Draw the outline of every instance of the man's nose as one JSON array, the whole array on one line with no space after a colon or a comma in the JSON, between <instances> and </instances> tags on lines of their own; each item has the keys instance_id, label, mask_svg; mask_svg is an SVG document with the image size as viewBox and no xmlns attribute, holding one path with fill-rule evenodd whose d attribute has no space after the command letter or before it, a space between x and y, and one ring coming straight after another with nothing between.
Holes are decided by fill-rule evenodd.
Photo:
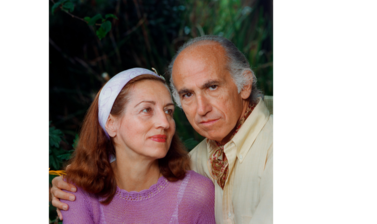
<instances>
[{"instance_id":1,"label":"man's nose","mask_svg":"<svg viewBox=\"0 0 377 224\"><path fill-rule=\"evenodd\" d=\"M210 112L212 108L210 102L209 104L209 100L204 96L198 96L197 99L197 114L201 116L205 116L208 112Z\"/></svg>"}]
</instances>

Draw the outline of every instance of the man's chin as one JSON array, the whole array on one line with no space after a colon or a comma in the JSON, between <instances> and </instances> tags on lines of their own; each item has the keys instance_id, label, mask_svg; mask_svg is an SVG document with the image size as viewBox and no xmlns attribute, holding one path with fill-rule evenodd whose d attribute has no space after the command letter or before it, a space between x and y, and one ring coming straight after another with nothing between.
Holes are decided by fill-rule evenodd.
<instances>
[{"instance_id":1,"label":"man's chin","mask_svg":"<svg viewBox=\"0 0 377 224\"><path fill-rule=\"evenodd\" d=\"M207 132L204 134L200 134L204 137L210 140L213 140L217 142L222 142L220 141L224 138L219 134L221 133L211 133Z\"/></svg>"}]
</instances>

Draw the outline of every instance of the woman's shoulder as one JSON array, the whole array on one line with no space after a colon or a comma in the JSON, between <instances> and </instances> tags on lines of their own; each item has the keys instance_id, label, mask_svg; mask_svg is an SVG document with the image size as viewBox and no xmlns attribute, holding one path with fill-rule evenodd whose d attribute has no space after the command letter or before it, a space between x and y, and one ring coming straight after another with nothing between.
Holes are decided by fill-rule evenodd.
<instances>
[{"instance_id":1,"label":"woman's shoulder","mask_svg":"<svg viewBox=\"0 0 377 224\"><path fill-rule=\"evenodd\" d=\"M186 178L189 178L185 193L180 204L181 211L185 211L181 215L180 220L190 220L190 223L215 223L214 212L214 203L215 199L214 194L215 191L213 182L208 178L199 174L194 171L188 171Z\"/></svg>"},{"instance_id":2,"label":"woman's shoulder","mask_svg":"<svg viewBox=\"0 0 377 224\"><path fill-rule=\"evenodd\" d=\"M194 171L190 170L191 171L188 171L185 178L189 178L189 182L188 184L190 189L199 193L200 194L212 194L214 191L214 185L212 181L208 178Z\"/></svg>"},{"instance_id":3,"label":"woman's shoulder","mask_svg":"<svg viewBox=\"0 0 377 224\"><path fill-rule=\"evenodd\" d=\"M100 201L98 197L83 190L82 188L75 185L76 187L76 192L70 192L63 190L64 191L72 194L76 197L74 201L64 200L60 200L65 203L68 204L69 208L67 211L62 211L63 216L67 223L72 223L70 221L80 220L81 221L76 223L82 223L89 221L90 222L98 219L98 217L100 206ZM77 222L72 222L73 224Z\"/></svg>"},{"instance_id":4,"label":"woman's shoulder","mask_svg":"<svg viewBox=\"0 0 377 224\"><path fill-rule=\"evenodd\" d=\"M189 175L191 180L191 178L197 181L203 182L206 183L211 183L213 184L212 180L207 177L200 174L192 170L188 170L186 175Z\"/></svg>"}]
</instances>

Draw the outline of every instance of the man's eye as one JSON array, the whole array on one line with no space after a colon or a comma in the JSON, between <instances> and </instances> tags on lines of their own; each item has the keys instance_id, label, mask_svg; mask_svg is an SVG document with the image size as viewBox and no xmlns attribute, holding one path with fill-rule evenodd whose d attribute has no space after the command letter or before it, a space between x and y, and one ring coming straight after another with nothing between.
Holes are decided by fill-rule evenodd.
<instances>
[{"instance_id":1,"label":"man's eye","mask_svg":"<svg viewBox=\"0 0 377 224\"><path fill-rule=\"evenodd\" d=\"M181 96L184 98L186 98L191 96L193 94L191 93L186 93Z\"/></svg>"},{"instance_id":2,"label":"man's eye","mask_svg":"<svg viewBox=\"0 0 377 224\"><path fill-rule=\"evenodd\" d=\"M217 89L218 86L216 85L212 85L208 88L211 90L213 90Z\"/></svg>"}]
</instances>

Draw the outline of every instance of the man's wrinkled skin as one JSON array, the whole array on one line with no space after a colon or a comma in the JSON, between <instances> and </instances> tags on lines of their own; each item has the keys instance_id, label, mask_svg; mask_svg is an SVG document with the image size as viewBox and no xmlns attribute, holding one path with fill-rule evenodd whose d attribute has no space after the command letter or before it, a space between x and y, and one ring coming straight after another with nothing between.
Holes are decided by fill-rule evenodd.
<instances>
[{"instance_id":1,"label":"man's wrinkled skin","mask_svg":"<svg viewBox=\"0 0 377 224\"><path fill-rule=\"evenodd\" d=\"M252 77L247 85L238 94L237 87L226 66L227 62L225 51L222 46L217 43L211 42L206 42L194 45L182 51L177 57L174 63L172 72L174 84L179 94L180 101L187 118L194 129L200 134L206 138L220 142L224 144L230 140L234 128L237 122L246 109L249 104L247 100L251 93ZM59 189L75 192L75 186L65 182L62 177L57 177L53 179L53 186L51 190L52 196L52 205L57 207L59 218L63 219L59 209L68 210L68 205L59 201L61 199L75 201L74 195ZM251 76L247 70L244 75Z\"/></svg>"}]
</instances>

